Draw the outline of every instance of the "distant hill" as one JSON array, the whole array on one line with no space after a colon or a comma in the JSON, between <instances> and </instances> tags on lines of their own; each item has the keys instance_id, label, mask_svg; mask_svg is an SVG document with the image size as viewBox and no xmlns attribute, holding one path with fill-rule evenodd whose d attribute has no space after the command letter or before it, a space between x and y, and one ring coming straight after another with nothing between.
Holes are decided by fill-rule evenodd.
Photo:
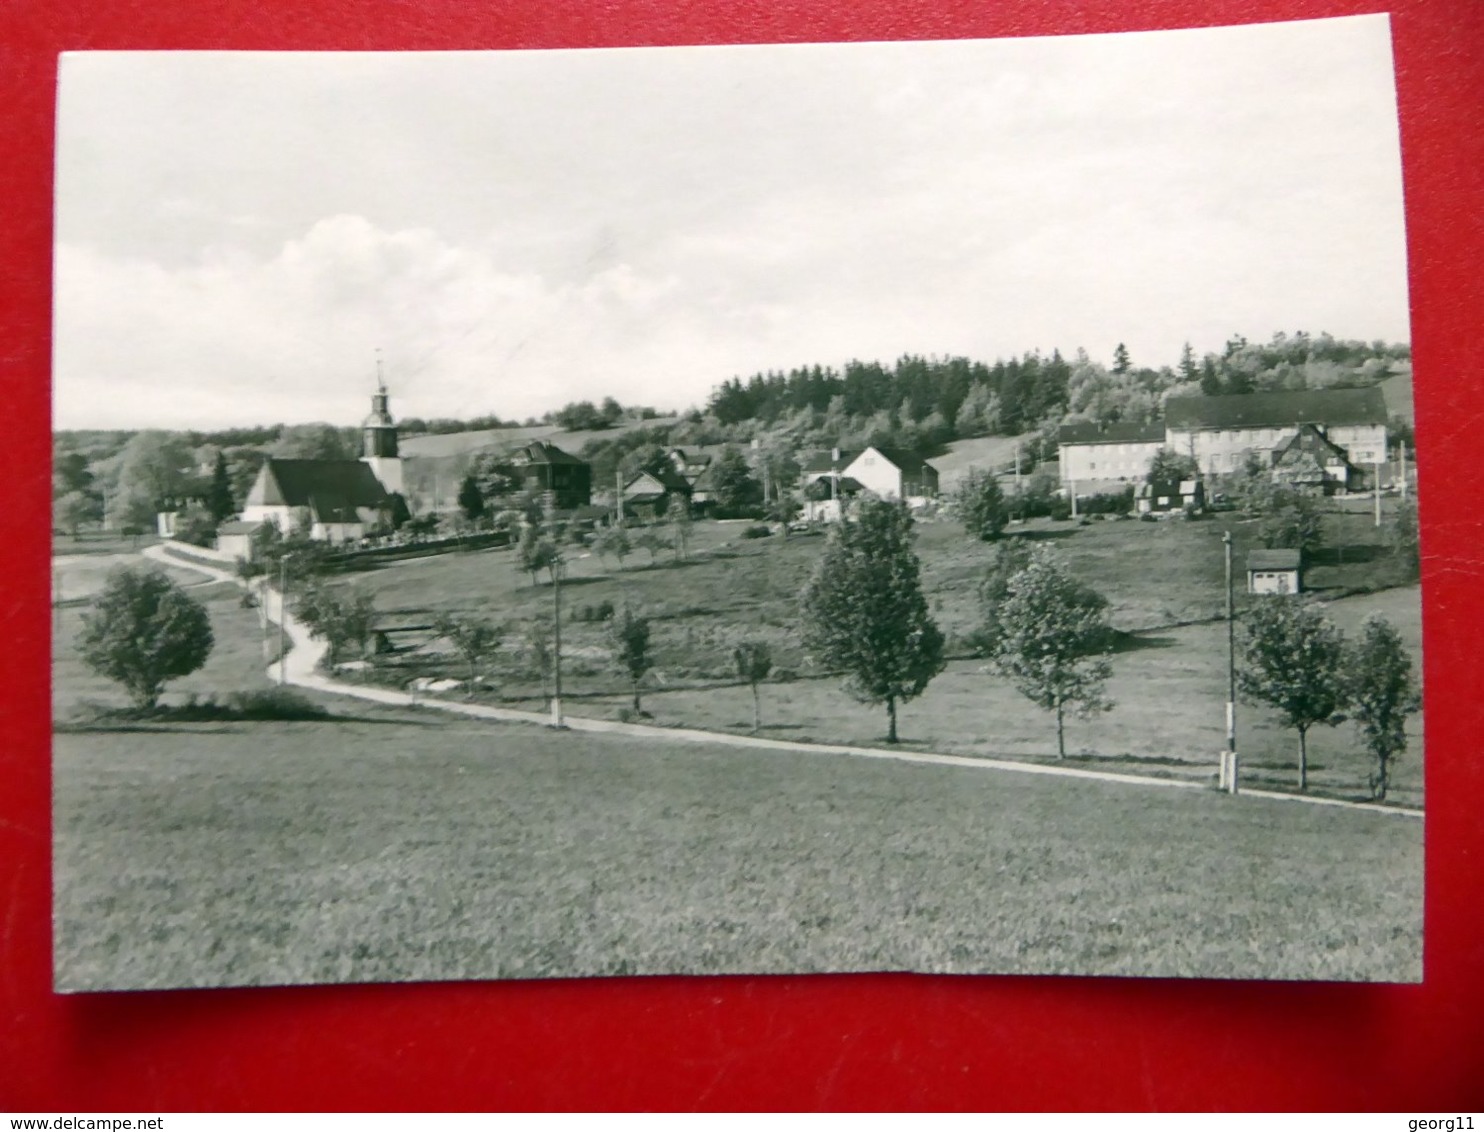
<instances>
[{"instance_id":1,"label":"distant hill","mask_svg":"<svg viewBox=\"0 0 1484 1132\"><path fill-rule=\"evenodd\" d=\"M989 436L954 441L947 445L946 455L930 457L928 462L939 471L939 486L941 494L950 494L969 471L976 469L1000 472L1014 465L1016 447L1021 444L1027 452L1037 441L1037 433L1026 433L1018 437ZM1056 454L1048 452L1048 458Z\"/></svg>"},{"instance_id":2,"label":"distant hill","mask_svg":"<svg viewBox=\"0 0 1484 1132\"><path fill-rule=\"evenodd\" d=\"M680 417L670 416L645 420L627 421L608 429L598 430L568 431L552 424L405 437L399 441L401 456L413 458L446 458L490 449L511 450L539 439L549 442L576 456L588 442L599 439L610 439L637 428L660 427L676 424Z\"/></svg>"},{"instance_id":3,"label":"distant hill","mask_svg":"<svg viewBox=\"0 0 1484 1132\"><path fill-rule=\"evenodd\" d=\"M1399 417L1409 423L1414 423L1413 387L1412 374L1409 368L1406 372L1395 374L1379 383L1387 408L1388 414Z\"/></svg>"}]
</instances>

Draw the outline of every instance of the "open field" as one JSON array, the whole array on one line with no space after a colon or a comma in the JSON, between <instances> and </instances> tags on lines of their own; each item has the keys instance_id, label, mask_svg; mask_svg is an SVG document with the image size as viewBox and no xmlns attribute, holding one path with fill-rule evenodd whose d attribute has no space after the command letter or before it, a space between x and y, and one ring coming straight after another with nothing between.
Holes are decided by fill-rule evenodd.
<instances>
[{"instance_id":1,"label":"open field","mask_svg":"<svg viewBox=\"0 0 1484 1132\"><path fill-rule=\"evenodd\" d=\"M945 454L930 458L929 462L939 471L939 490L946 495L951 494L965 475L972 469L997 471L1013 465L1017 446L1028 446L1035 442L1036 434L1028 433L1018 437L993 436L958 440L949 443Z\"/></svg>"},{"instance_id":2,"label":"open field","mask_svg":"<svg viewBox=\"0 0 1484 1132\"><path fill-rule=\"evenodd\" d=\"M462 722L429 713L368 711L355 722L203 725L57 736L55 804L57 984L67 989L649 973L900 969L1233 977L1413 980L1420 977L1422 826L1414 820L1253 799L828 756L780 754Z\"/></svg>"},{"instance_id":3,"label":"open field","mask_svg":"<svg viewBox=\"0 0 1484 1132\"><path fill-rule=\"evenodd\" d=\"M563 591L564 609L626 600L652 616L656 667L645 682L644 705L657 723L738 732L752 728L752 694L732 676L731 648L743 638L769 641L778 672L762 693L766 733L788 738L874 744L884 735L884 711L857 704L841 691L837 680L816 674L797 644L797 597L823 547L823 538L737 540L734 524L697 523L694 560L678 565L637 565L615 572L593 557L575 559ZM1223 736L1227 677L1224 609L1222 522L1097 522L1085 527L1041 520L1011 537L1049 540L1080 575L1111 597L1114 624L1130 634L1114 659L1113 713L1068 723L1069 754L1092 764L1183 777L1212 777ZM978 588L991 548L964 537L957 525L938 521L919 528L924 587L956 657L919 700L902 707L902 735L908 746L956 753L1041 760L1054 757L1053 723L965 651L964 640L979 624ZM475 611L511 625L511 643L497 668L498 691L480 697L540 710L543 688L518 653L516 626L550 618L551 590L520 574L509 551L440 558L361 576L389 620L425 619L430 608ZM563 621L565 697L575 713L617 718L629 703L628 687L608 662L603 625ZM1308 580L1337 594L1387 574L1394 564L1379 551L1370 517L1353 506L1327 519L1350 542L1344 553L1323 554ZM1265 709L1243 707L1238 736L1248 784L1288 789L1297 779L1296 737L1276 727ZM1371 767L1350 724L1310 733L1311 790L1336 797L1363 797ZM1415 585L1331 600L1326 607L1349 634L1370 610L1382 612L1401 630L1415 656L1420 656L1420 597ZM1391 801L1412 806L1422 802L1420 720L1413 719L1411 749L1398 765ZM417 675L463 675L446 655L414 654L395 660L378 678L399 684ZM1233 523L1239 584L1255 524Z\"/></svg>"},{"instance_id":4,"label":"open field","mask_svg":"<svg viewBox=\"0 0 1484 1132\"><path fill-rule=\"evenodd\" d=\"M568 431L555 424L549 424L443 434L431 434L405 437L399 442L403 457L429 458L447 458L492 448L513 449L538 439L548 441L575 455L590 441L614 438L634 429L674 425L679 419L676 415L637 421L626 421L609 429Z\"/></svg>"}]
</instances>

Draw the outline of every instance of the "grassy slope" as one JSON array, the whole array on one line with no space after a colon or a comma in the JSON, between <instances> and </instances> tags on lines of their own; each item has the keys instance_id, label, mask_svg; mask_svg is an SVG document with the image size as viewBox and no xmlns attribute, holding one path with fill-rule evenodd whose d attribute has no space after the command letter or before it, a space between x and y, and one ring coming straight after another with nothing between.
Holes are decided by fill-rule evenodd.
<instances>
[{"instance_id":1,"label":"grassy slope","mask_svg":"<svg viewBox=\"0 0 1484 1132\"><path fill-rule=\"evenodd\" d=\"M610 439L637 428L660 427L673 424L680 418L672 416L639 421L628 421L607 430L567 431L556 425L521 426L503 429L408 437L399 442L403 457L434 458L449 457L493 447L514 448L538 439L545 440L575 455L585 444L596 439Z\"/></svg>"},{"instance_id":2,"label":"grassy slope","mask_svg":"<svg viewBox=\"0 0 1484 1132\"><path fill-rule=\"evenodd\" d=\"M58 985L72 989L587 974L894 969L1348 979L1416 979L1420 973L1422 829L1415 821L1222 796L818 756L783 755L469 723L406 713L338 723L178 726L151 733L61 734L56 749L56 924Z\"/></svg>"},{"instance_id":3,"label":"grassy slope","mask_svg":"<svg viewBox=\"0 0 1484 1132\"><path fill-rule=\"evenodd\" d=\"M950 442L944 455L931 458L930 462L938 471L940 492L950 494L964 475L971 469L1000 470L1013 465L1017 445L1029 445L1034 441L1035 433L1018 437L994 436L961 440Z\"/></svg>"}]
</instances>

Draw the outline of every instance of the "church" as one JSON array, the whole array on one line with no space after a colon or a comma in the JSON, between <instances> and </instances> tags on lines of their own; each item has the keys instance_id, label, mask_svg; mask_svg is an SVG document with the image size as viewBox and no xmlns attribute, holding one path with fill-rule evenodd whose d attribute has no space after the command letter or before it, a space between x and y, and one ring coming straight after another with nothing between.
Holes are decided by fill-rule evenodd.
<instances>
[{"instance_id":1,"label":"church","mask_svg":"<svg viewBox=\"0 0 1484 1132\"><path fill-rule=\"evenodd\" d=\"M248 555L252 533L264 522L273 522L283 533L303 529L312 539L334 545L355 544L373 532L390 528L395 495L403 493L403 467L398 451L398 430L389 410L389 395L384 383L380 381L362 430L363 456L359 459L267 459L247 496L240 520L223 526L218 534L218 550L233 555Z\"/></svg>"}]
</instances>

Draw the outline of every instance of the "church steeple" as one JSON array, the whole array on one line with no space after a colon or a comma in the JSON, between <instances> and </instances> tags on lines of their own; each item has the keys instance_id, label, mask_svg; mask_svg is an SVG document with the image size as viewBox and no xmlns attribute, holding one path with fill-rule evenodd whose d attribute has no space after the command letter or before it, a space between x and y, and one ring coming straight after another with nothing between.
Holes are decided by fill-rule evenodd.
<instances>
[{"instance_id":1,"label":"church steeple","mask_svg":"<svg viewBox=\"0 0 1484 1132\"><path fill-rule=\"evenodd\" d=\"M396 426L389 412L389 396L382 372L381 357L378 349L377 364L377 389L372 398L372 410L363 424L363 458L394 458L398 455Z\"/></svg>"},{"instance_id":2,"label":"church steeple","mask_svg":"<svg viewBox=\"0 0 1484 1132\"><path fill-rule=\"evenodd\" d=\"M396 425L389 411L389 396L382 371L381 357L379 348L377 354L377 388L372 397L372 410L363 423L363 461L367 463L389 493L403 492L403 480L401 462L398 453L398 435Z\"/></svg>"}]
</instances>

